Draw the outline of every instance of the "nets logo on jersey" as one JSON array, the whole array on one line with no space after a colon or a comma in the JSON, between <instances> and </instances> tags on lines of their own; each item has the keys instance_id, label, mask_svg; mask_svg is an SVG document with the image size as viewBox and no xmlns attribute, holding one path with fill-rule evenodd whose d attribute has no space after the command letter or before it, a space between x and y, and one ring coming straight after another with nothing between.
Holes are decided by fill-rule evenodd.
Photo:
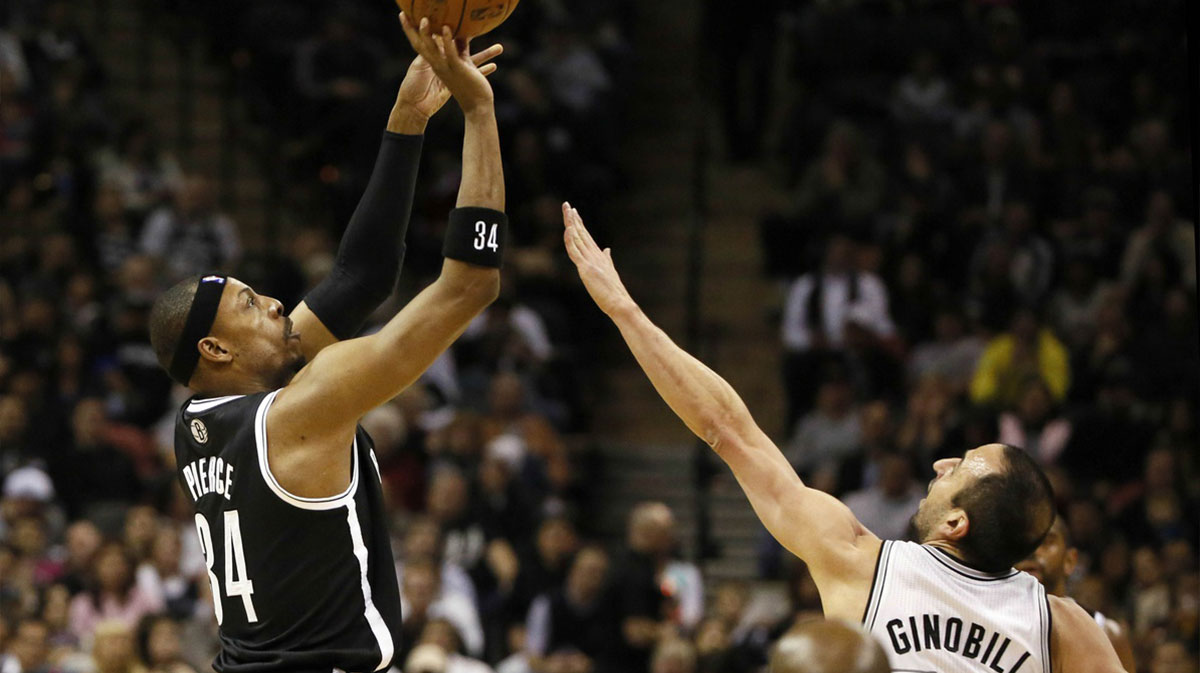
<instances>
[{"instance_id":1,"label":"nets logo on jersey","mask_svg":"<svg viewBox=\"0 0 1200 673\"><path fill-rule=\"evenodd\" d=\"M203 444L207 443L208 439L208 431L206 425L199 419L194 419L189 423L189 428L193 437L198 443Z\"/></svg>"}]
</instances>

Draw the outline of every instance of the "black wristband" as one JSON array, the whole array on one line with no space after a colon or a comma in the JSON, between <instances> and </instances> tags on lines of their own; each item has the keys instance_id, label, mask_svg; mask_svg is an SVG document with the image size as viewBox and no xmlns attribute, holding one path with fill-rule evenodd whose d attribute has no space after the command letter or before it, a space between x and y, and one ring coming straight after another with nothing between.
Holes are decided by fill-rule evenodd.
<instances>
[{"instance_id":1,"label":"black wristband","mask_svg":"<svg viewBox=\"0 0 1200 673\"><path fill-rule=\"evenodd\" d=\"M492 209L477 207L464 207L451 210L443 247L443 256L474 265L495 268L501 268L507 230L508 219L505 213Z\"/></svg>"}]
</instances>

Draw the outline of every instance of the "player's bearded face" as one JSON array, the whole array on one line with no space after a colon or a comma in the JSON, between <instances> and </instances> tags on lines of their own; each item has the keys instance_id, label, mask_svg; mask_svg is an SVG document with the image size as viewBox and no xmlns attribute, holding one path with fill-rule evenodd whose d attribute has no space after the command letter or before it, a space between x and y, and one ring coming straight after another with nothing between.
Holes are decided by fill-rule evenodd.
<instances>
[{"instance_id":1,"label":"player's bearded face","mask_svg":"<svg viewBox=\"0 0 1200 673\"><path fill-rule=\"evenodd\" d=\"M912 520L919 542L925 542L931 539L935 529L952 507L954 496L960 485L951 482L948 472L939 471L938 476L929 483L927 497L921 500L917 511Z\"/></svg>"},{"instance_id":2,"label":"player's bearded face","mask_svg":"<svg viewBox=\"0 0 1200 673\"><path fill-rule=\"evenodd\" d=\"M236 346L236 360L273 388L285 386L306 363L301 347L300 335L294 332L292 320L283 314L283 306L277 299L242 290L233 295L233 302L227 307L223 307L223 330Z\"/></svg>"}]
</instances>

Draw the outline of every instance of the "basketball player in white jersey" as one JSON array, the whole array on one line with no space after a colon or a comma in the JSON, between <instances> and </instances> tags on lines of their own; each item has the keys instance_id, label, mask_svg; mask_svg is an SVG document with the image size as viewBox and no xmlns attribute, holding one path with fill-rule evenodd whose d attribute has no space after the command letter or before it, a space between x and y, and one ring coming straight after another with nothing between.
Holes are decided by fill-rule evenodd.
<instances>
[{"instance_id":1,"label":"basketball player in white jersey","mask_svg":"<svg viewBox=\"0 0 1200 673\"><path fill-rule=\"evenodd\" d=\"M1067 598L1067 579L1072 573L1078 560L1078 549L1072 546L1069 531L1062 517L1058 515L1050 530L1034 553L1016 565L1017 569L1029 573L1039 580L1051 595ZM1126 628L1117 620L1107 617L1103 613L1085 607L1109 639L1127 673L1136 673L1136 662Z\"/></svg>"},{"instance_id":2,"label":"basketball player in white jersey","mask_svg":"<svg viewBox=\"0 0 1200 673\"><path fill-rule=\"evenodd\" d=\"M768 436L756 425L746 406L725 380L676 345L644 315L623 286L608 251L597 247L576 211L564 203L564 243L593 301L614 321L641 367L672 410L729 465L762 522L781 544L806 562L819 589L826 617L862 622L887 650L892 671L962 673L1121 673L1121 664L1095 620L1073 602L1049 595L1033 577L1011 568L1037 547L1055 517L1049 483L1034 462L1021 450L993 443L935 463L936 476L914 519L922 544L880 540L856 520L848 508L829 494L807 487Z\"/></svg>"}]
</instances>

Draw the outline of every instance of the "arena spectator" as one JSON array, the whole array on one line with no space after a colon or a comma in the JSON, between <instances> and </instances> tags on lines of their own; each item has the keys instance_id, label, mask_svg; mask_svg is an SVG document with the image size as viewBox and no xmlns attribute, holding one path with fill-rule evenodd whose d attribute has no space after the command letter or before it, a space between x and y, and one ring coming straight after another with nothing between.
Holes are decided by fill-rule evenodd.
<instances>
[{"instance_id":1,"label":"arena spectator","mask_svg":"<svg viewBox=\"0 0 1200 673\"><path fill-rule=\"evenodd\" d=\"M528 615L526 642L530 655L529 662L531 670L538 672L603 670L615 653L617 625L610 598L604 595L605 581L609 571L609 558L601 548L585 547L576 554L565 580L537 597L531 604Z\"/></svg>"},{"instance_id":2,"label":"arena spectator","mask_svg":"<svg viewBox=\"0 0 1200 673\"><path fill-rule=\"evenodd\" d=\"M99 647L101 624L120 625L123 637L131 637L130 631L143 616L160 611L163 606L157 597L148 594L136 585L133 562L126 550L118 542L110 542L101 546L95 557L85 590L74 597L70 606L70 626L73 633L85 643L94 633Z\"/></svg>"},{"instance_id":3,"label":"arena spectator","mask_svg":"<svg viewBox=\"0 0 1200 673\"><path fill-rule=\"evenodd\" d=\"M141 664L148 673L195 673L194 669L183 660L181 641L181 633L178 623L168 616L148 616L141 621L136 632L137 653Z\"/></svg>"},{"instance_id":4,"label":"arena spectator","mask_svg":"<svg viewBox=\"0 0 1200 673\"><path fill-rule=\"evenodd\" d=\"M412 635L412 642L417 642L424 631L434 620L443 619L452 625L463 645L464 651L476 657L483 654L484 636L478 611L463 594L442 592L440 576L437 568L428 559L415 559L407 562L401 594L404 618L403 632Z\"/></svg>"},{"instance_id":5,"label":"arena spectator","mask_svg":"<svg viewBox=\"0 0 1200 673\"><path fill-rule=\"evenodd\" d=\"M173 205L153 211L148 218L141 236L141 250L163 265L167 282L174 283L188 276L208 271L234 268L241 254L241 243L236 227L230 218L216 210L215 197L208 179L197 176L188 176L175 196Z\"/></svg>"},{"instance_id":6,"label":"arena spectator","mask_svg":"<svg viewBox=\"0 0 1200 673\"><path fill-rule=\"evenodd\" d=\"M966 330L964 315L949 306L937 310L934 321L934 338L929 341L915 344L908 360L908 374L910 382L916 383L933 376L941 379L957 392L966 390L975 371L978 361L986 346L984 340Z\"/></svg>"},{"instance_id":7,"label":"arena spectator","mask_svg":"<svg viewBox=\"0 0 1200 673\"><path fill-rule=\"evenodd\" d=\"M160 150L158 141L148 123L143 120L132 120L123 127L116 148L103 148L96 157L101 184L112 186L120 191L124 208L129 217L136 221L141 221L155 208L166 201L171 193L182 187L183 175L176 160L170 155Z\"/></svg>"},{"instance_id":8,"label":"arena spectator","mask_svg":"<svg viewBox=\"0 0 1200 673\"><path fill-rule=\"evenodd\" d=\"M1030 378L1043 381L1055 401L1064 399L1070 384L1070 367L1066 349L1050 330L1043 327L1036 312L1029 309L1020 309L1012 318L1009 332L997 337L990 342L982 355L970 387L971 398L975 403L1002 406L1011 405L1017 401L1022 384Z\"/></svg>"},{"instance_id":9,"label":"arena spectator","mask_svg":"<svg viewBox=\"0 0 1200 673\"><path fill-rule=\"evenodd\" d=\"M907 456L897 453L887 453L879 459L878 480L872 487L845 495L842 500L866 528L884 540L906 538L911 520L925 492L912 475L911 461Z\"/></svg>"},{"instance_id":10,"label":"arena spectator","mask_svg":"<svg viewBox=\"0 0 1200 673\"><path fill-rule=\"evenodd\" d=\"M822 268L817 272L806 274L795 281L789 290L783 314L782 335L786 354L785 369L785 386L788 391L790 421L810 405L821 370L830 362L838 360L844 346L846 324L856 309L855 318L878 337L889 337L895 332L888 309L888 292L882 281L874 274L857 271L854 267L854 244L847 238L835 235L828 243Z\"/></svg>"},{"instance_id":11,"label":"arena spectator","mask_svg":"<svg viewBox=\"0 0 1200 673\"><path fill-rule=\"evenodd\" d=\"M1066 448L1070 440L1072 428L1071 421L1057 413L1055 402L1047 385L1039 379L1029 379L1020 392L1016 406L1000 415L999 422L999 442L1021 447L1045 465L1054 463Z\"/></svg>"},{"instance_id":12,"label":"arena spectator","mask_svg":"<svg viewBox=\"0 0 1200 673\"><path fill-rule=\"evenodd\" d=\"M34 618L25 618L16 623L12 636L8 641L5 653L0 656L0 669L20 673L44 673L50 669L48 657L49 653L49 627L45 622Z\"/></svg>"},{"instance_id":13,"label":"arena spectator","mask_svg":"<svg viewBox=\"0 0 1200 673\"><path fill-rule=\"evenodd\" d=\"M671 628L667 620L671 597L664 594L660 581L660 574L669 557L675 542L675 519L669 507L656 501L638 504L630 514L627 532L627 548L614 564L608 590L616 601L615 616L619 630L614 661L614 667L633 672L650 672L652 655L663 631Z\"/></svg>"},{"instance_id":14,"label":"arena spectator","mask_svg":"<svg viewBox=\"0 0 1200 673\"><path fill-rule=\"evenodd\" d=\"M835 476L842 461L855 456L860 447L861 431L861 417L856 407L853 392L848 381L840 377L835 377L822 383L818 391L815 408L799 421L785 451L794 467L802 473L811 475L819 471Z\"/></svg>"}]
</instances>

